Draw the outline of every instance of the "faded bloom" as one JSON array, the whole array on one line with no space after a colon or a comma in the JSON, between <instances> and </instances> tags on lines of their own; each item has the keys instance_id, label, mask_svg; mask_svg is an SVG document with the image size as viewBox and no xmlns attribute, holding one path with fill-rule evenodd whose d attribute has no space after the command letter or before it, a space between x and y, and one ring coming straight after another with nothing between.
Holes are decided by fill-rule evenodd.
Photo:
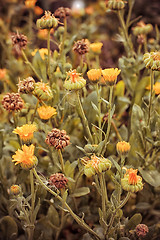
<instances>
[{"instance_id":1,"label":"faded bloom","mask_svg":"<svg viewBox=\"0 0 160 240\"><path fill-rule=\"evenodd\" d=\"M18 134L23 141L28 141L32 139L33 138L33 134L37 129L36 125L34 124L26 124L20 127L16 127L18 128L14 129L13 133Z\"/></svg>"},{"instance_id":2,"label":"faded bloom","mask_svg":"<svg viewBox=\"0 0 160 240\"><path fill-rule=\"evenodd\" d=\"M121 183L122 187L125 191L132 192L137 192L143 189L142 177L141 179L141 177L137 175L137 171L138 171L137 169L135 170L131 168L132 169L127 169L126 174L125 172L124 178L121 179Z\"/></svg>"},{"instance_id":3,"label":"faded bloom","mask_svg":"<svg viewBox=\"0 0 160 240\"><path fill-rule=\"evenodd\" d=\"M125 155L123 156L127 155L130 150L131 147L129 143L124 141L120 141L122 142L118 142L116 145L116 148L119 155Z\"/></svg>"},{"instance_id":4,"label":"faded bloom","mask_svg":"<svg viewBox=\"0 0 160 240\"><path fill-rule=\"evenodd\" d=\"M43 15L41 18L37 20L36 24L38 28L43 29L47 29L56 28L58 25L58 21L53 14L49 11L45 11L44 17Z\"/></svg>"},{"instance_id":5,"label":"faded bloom","mask_svg":"<svg viewBox=\"0 0 160 240\"><path fill-rule=\"evenodd\" d=\"M27 44L27 37L25 35L17 33L13 33L11 37L13 46L15 47L15 46L20 50L25 48Z\"/></svg>"},{"instance_id":6,"label":"faded bloom","mask_svg":"<svg viewBox=\"0 0 160 240\"><path fill-rule=\"evenodd\" d=\"M18 149L12 157L13 158L12 162L15 162L15 165L20 164L23 169L25 169L29 170L36 166L38 162L37 158L36 157L35 155L34 157L34 151L35 147L33 144L29 146L24 145L22 146L22 150Z\"/></svg>"},{"instance_id":7,"label":"faded bloom","mask_svg":"<svg viewBox=\"0 0 160 240\"><path fill-rule=\"evenodd\" d=\"M95 42L97 43L91 43L89 46L89 47L92 51L93 52L97 54L100 54L101 53L101 49L103 45L103 43L99 42Z\"/></svg>"},{"instance_id":8,"label":"faded bloom","mask_svg":"<svg viewBox=\"0 0 160 240\"><path fill-rule=\"evenodd\" d=\"M160 93L160 82L156 82L153 86L153 90L154 90L156 95L159 95ZM147 90L150 90L151 88L151 86L146 87Z\"/></svg>"},{"instance_id":9,"label":"faded bloom","mask_svg":"<svg viewBox=\"0 0 160 240\"><path fill-rule=\"evenodd\" d=\"M75 43L73 47L73 51L74 51L80 55L82 55L86 54L89 50L88 40L86 39L81 39L83 40L79 40L76 42Z\"/></svg>"},{"instance_id":10,"label":"faded bloom","mask_svg":"<svg viewBox=\"0 0 160 240\"><path fill-rule=\"evenodd\" d=\"M21 190L21 187L18 185L12 185L10 188L10 193L16 195L20 194Z\"/></svg>"},{"instance_id":11,"label":"faded bloom","mask_svg":"<svg viewBox=\"0 0 160 240\"><path fill-rule=\"evenodd\" d=\"M38 0L25 0L25 6L29 8L34 8L37 1Z\"/></svg>"},{"instance_id":12,"label":"faded bloom","mask_svg":"<svg viewBox=\"0 0 160 240\"><path fill-rule=\"evenodd\" d=\"M120 10L124 8L125 6L125 4L123 0L110 0L108 1L107 2L107 7L112 10Z\"/></svg>"},{"instance_id":13,"label":"faded bloom","mask_svg":"<svg viewBox=\"0 0 160 240\"><path fill-rule=\"evenodd\" d=\"M101 73L102 75L101 70L102 69L92 69L88 71L87 74L89 80L95 82L99 81L101 77Z\"/></svg>"},{"instance_id":14,"label":"faded bloom","mask_svg":"<svg viewBox=\"0 0 160 240\"><path fill-rule=\"evenodd\" d=\"M59 189L65 188L68 181L68 179L63 175L65 174L59 173L54 173L56 174L52 174L49 179L49 183L51 186L55 186L58 190Z\"/></svg>"},{"instance_id":15,"label":"faded bloom","mask_svg":"<svg viewBox=\"0 0 160 240\"><path fill-rule=\"evenodd\" d=\"M31 77L27 77L29 78L24 79L21 81L19 81L18 86L18 92L23 93L27 93L25 94L30 93L34 90L35 83L35 80Z\"/></svg>"},{"instance_id":16,"label":"faded bloom","mask_svg":"<svg viewBox=\"0 0 160 240\"><path fill-rule=\"evenodd\" d=\"M104 81L110 85L114 85L117 79L117 77L120 73L122 71L117 68L110 68L102 70L102 75L104 79Z\"/></svg>"},{"instance_id":17,"label":"faded bloom","mask_svg":"<svg viewBox=\"0 0 160 240\"><path fill-rule=\"evenodd\" d=\"M140 237L145 237L146 235L149 231L148 226L144 224L138 224L136 227L135 231L137 236Z\"/></svg>"},{"instance_id":18,"label":"faded bloom","mask_svg":"<svg viewBox=\"0 0 160 240\"><path fill-rule=\"evenodd\" d=\"M71 15L71 9L62 7L60 7L54 12L54 16L60 18L66 18L66 17Z\"/></svg>"},{"instance_id":19,"label":"faded bloom","mask_svg":"<svg viewBox=\"0 0 160 240\"><path fill-rule=\"evenodd\" d=\"M69 77L68 81L67 78L64 83L64 87L68 90L77 90L83 88L86 84L86 80L82 77L81 77L79 73L77 73L75 69L67 73Z\"/></svg>"},{"instance_id":20,"label":"faded bloom","mask_svg":"<svg viewBox=\"0 0 160 240\"><path fill-rule=\"evenodd\" d=\"M152 52L148 53L145 53L143 57L144 62L146 66L146 68L148 68L156 71L160 71L160 52Z\"/></svg>"},{"instance_id":21,"label":"faded bloom","mask_svg":"<svg viewBox=\"0 0 160 240\"><path fill-rule=\"evenodd\" d=\"M142 21L141 21L136 24L138 25L132 28L133 32L134 35L137 36L141 34L146 35L150 33L153 29L153 26L150 24L146 24Z\"/></svg>"},{"instance_id":22,"label":"faded bloom","mask_svg":"<svg viewBox=\"0 0 160 240\"><path fill-rule=\"evenodd\" d=\"M36 84L35 82L35 87L33 92L32 93L40 100L44 101L48 101L52 99L53 97L52 91L50 87L47 83L37 82Z\"/></svg>"},{"instance_id":23,"label":"faded bloom","mask_svg":"<svg viewBox=\"0 0 160 240\"><path fill-rule=\"evenodd\" d=\"M22 109L24 104L24 103L19 93L8 93L3 97L2 102L2 104L5 109L9 111L17 111Z\"/></svg>"},{"instance_id":24,"label":"faded bloom","mask_svg":"<svg viewBox=\"0 0 160 240\"><path fill-rule=\"evenodd\" d=\"M56 109L50 106L42 106L37 109L39 115L41 119L47 120L51 118L53 116L57 114Z\"/></svg>"},{"instance_id":25,"label":"faded bloom","mask_svg":"<svg viewBox=\"0 0 160 240\"><path fill-rule=\"evenodd\" d=\"M70 137L67 135L65 130L60 130L56 128L53 128L51 132L49 132L46 138L45 142L49 145L55 147L57 149L62 149L69 145L70 143Z\"/></svg>"},{"instance_id":26,"label":"faded bloom","mask_svg":"<svg viewBox=\"0 0 160 240\"><path fill-rule=\"evenodd\" d=\"M102 157L98 157L94 154L95 155L92 155L90 160L86 161L86 165L84 167L84 173L87 177L91 177L96 174L105 171L109 170L111 167L111 161L108 159Z\"/></svg>"}]
</instances>

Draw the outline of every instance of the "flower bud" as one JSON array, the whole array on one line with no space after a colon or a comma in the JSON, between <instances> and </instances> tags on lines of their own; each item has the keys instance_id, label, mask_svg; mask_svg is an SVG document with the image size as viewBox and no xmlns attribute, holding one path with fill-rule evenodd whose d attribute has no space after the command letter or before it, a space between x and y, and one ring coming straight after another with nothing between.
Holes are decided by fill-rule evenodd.
<instances>
[{"instance_id":1,"label":"flower bud","mask_svg":"<svg viewBox=\"0 0 160 240\"><path fill-rule=\"evenodd\" d=\"M146 66L146 68L148 68L156 71L160 71L160 52L152 52L148 53L145 53L143 57L144 62Z\"/></svg>"},{"instance_id":2,"label":"flower bud","mask_svg":"<svg viewBox=\"0 0 160 240\"><path fill-rule=\"evenodd\" d=\"M48 84L40 82L36 82L38 83L35 83L35 87L33 92L32 93L40 100L44 101L48 101L52 99L53 97L53 95L51 89Z\"/></svg>"},{"instance_id":3,"label":"flower bud","mask_svg":"<svg viewBox=\"0 0 160 240\"><path fill-rule=\"evenodd\" d=\"M124 141L120 141L122 142L118 142L116 145L116 148L119 155L121 155L126 156L130 150L130 146L131 147L129 143Z\"/></svg>"},{"instance_id":4,"label":"flower bud","mask_svg":"<svg viewBox=\"0 0 160 240\"><path fill-rule=\"evenodd\" d=\"M82 88L86 85L86 80L82 77L81 77L79 73L76 72L76 70L71 70L73 71L68 72L69 78L70 79L66 80L65 79L64 86L67 90L78 90Z\"/></svg>"},{"instance_id":5,"label":"flower bud","mask_svg":"<svg viewBox=\"0 0 160 240\"><path fill-rule=\"evenodd\" d=\"M58 25L58 21L50 11L45 11L45 15L39 19L37 20L36 24L38 28L43 29L47 29L56 28Z\"/></svg>"},{"instance_id":6,"label":"flower bud","mask_svg":"<svg viewBox=\"0 0 160 240\"><path fill-rule=\"evenodd\" d=\"M112 10L120 10L124 8L125 6L125 5L124 1L118 0L109 0L107 4L107 7Z\"/></svg>"},{"instance_id":7,"label":"flower bud","mask_svg":"<svg viewBox=\"0 0 160 240\"><path fill-rule=\"evenodd\" d=\"M21 187L17 185L12 185L10 188L10 193L14 195L16 195L20 194L21 191Z\"/></svg>"}]
</instances>

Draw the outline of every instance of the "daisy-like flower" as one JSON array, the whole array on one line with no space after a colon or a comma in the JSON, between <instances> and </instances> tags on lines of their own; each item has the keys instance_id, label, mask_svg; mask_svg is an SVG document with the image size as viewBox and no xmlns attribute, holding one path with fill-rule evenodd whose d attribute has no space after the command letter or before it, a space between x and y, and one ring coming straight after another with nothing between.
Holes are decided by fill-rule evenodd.
<instances>
[{"instance_id":1,"label":"daisy-like flower","mask_svg":"<svg viewBox=\"0 0 160 240\"><path fill-rule=\"evenodd\" d=\"M93 52L97 54L100 54L101 53L101 49L103 45L103 43L99 42L95 42L97 43L91 43L89 46L92 51Z\"/></svg>"},{"instance_id":2,"label":"daisy-like flower","mask_svg":"<svg viewBox=\"0 0 160 240\"><path fill-rule=\"evenodd\" d=\"M33 138L33 134L37 129L36 125L34 124L26 124L20 127L16 127L18 128L14 129L13 133L18 134L22 140L26 142L27 141L32 139Z\"/></svg>"},{"instance_id":3,"label":"daisy-like flower","mask_svg":"<svg viewBox=\"0 0 160 240\"><path fill-rule=\"evenodd\" d=\"M99 80L101 76L101 69L92 69L88 71L87 74L89 80L95 82L99 81Z\"/></svg>"},{"instance_id":4,"label":"daisy-like flower","mask_svg":"<svg viewBox=\"0 0 160 240\"><path fill-rule=\"evenodd\" d=\"M10 193L16 195L18 195L21 191L21 187L17 185L12 185L10 188Z\"/></svg>"},{"instance_id":5,"label":"daisy-like flower","mask_svg":"<svg viewBox=\"0 0 160 240\"><path fill-rule=\"evenodd\" d=\"M49 85L47 84L49 83L36 82L35 85L34 91L31 93L34 95L40 100L44 101L48 101L52 99L53 97L52 91Z\"/></svg>"},{"instance_id":6,"label":"daisy-like flower","mask_svg":"<svg viewBox=\"0 0 160 240\"><path fill-rule=\"evenodd\" d=\"M156 82L154 86L153 84L153 90L154 90L156 95L159 95L160 93L160 82ZM151 86L146 87L147 90L150 90L151 88Z\"/></svg>"},{"instance_id":7,"label":"daisy-like flower","mask_svg":"<svg viewBox=\"0 0 160 240\"><path fill-rule=\"evenodd\" d=\"M160 52L148 52L144 54L143 59L146 66L146 68L152 69L154 71L160 71Z\"/></svg>"},{"instance_id":8,"label":"daisy-like flower","mask_svg":"<svg viewBox=\"0 0 160 240\"><path fill-rule=\"evenodd\" d=\"M43 60L45 60L45 56L48 56L48 49L46 48L43 48L39 49L35 49L31 54L32 56L36 56L35 55L38 51L40 55Z\"/></svg>"},{"instance_id":9,"label":"daisy-like flower","mask_svg":"<svg viewBox=\"0 0 160 240\"><path fill-rule=\"evenodd\" d=\"M102 70L102 74L105 82L112 86L113 85L114 85L117 79L117 77L120 73L122 71L117 68L110 68Z\"/></svg>"},{"instance_id":10,"label":"daisy-like flower","mask_svg":"<svg viewBox=\"0 0 160 240\"><path fill-rule=\"evenodd\" d=\"M37 109L37 110L40 118L46 120L50 119L51 117L57 114L56 109L50 106L42 106Z\"/></svg>"},{"instance_id":11,"label":"daisy-like flower","mask_svg":"<svg viewBox=\"0 0 160 240\"><path fill-rule=\"evenodd\" d=\"M135 169L135 170L131 168L132 169L127 169L126 174L125 172L124 178L121 179L121 183L122 187L125 191L134 192L136 192L142 190L143 188L142 178L141 177L137 175L137 171L139 170Z\"/></svg>"},{"instance_id":12,"label":"daisy-like flower","mask_svg":"<svg viewBox=\"0 0 160 240\"><path fill-rule=\"evenodd\" d=\"M116 146L116 147L118 154L123 155L127 155L130 150L131 147L129 143L124 141L121 141L117 143Z\"/></svg>"},{"instance_id":13,"label":"daisy-like flower","mask_svg":"<svg viewBox=\"0 0 160 240\"><path fill-rule=\"evenodd\" d=\"M34 157L34 151L35 147L33 144L29 146L25 145L22 146L22 150L18 149L15 153L16 154L12 156L13 160L11 161L15 163L15 165L20 164L23 169L25 169L29 170L33 168L33 167L37 165L38 161L36 157L35 155Z\"/></svg>"}]
</instances>

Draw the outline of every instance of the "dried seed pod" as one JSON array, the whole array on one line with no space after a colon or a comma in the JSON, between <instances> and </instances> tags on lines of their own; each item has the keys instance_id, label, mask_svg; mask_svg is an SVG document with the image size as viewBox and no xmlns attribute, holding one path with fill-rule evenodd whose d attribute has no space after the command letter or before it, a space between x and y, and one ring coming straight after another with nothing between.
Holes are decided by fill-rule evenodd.
<instances>
[{"instance_id":1,"label":"dried seed pod","mask_svg":"<svg viewBox=\"0 0 160 240\"><path fill-rule=\"evenodd\" d=\"M52 174L49 179L49 183L51 186L55 186L58 190L59 189L65 188L68 181L68 179L63 175L65 174L59 173L54 173L56 174Z\"/></svg>"},{"instance_id":2,"label":"dried seed pod","mask_svg":"<svg viewBox=\"0 0 160 240\"><path fill-rule=\"evenodd\" d=\"M74 51L80 55L86 54L89 50L89 48L88 41L85 39L81 39L83 40L79 40L76 42L75 43L73 47L73 51Z\"/></svg>"},{"instance_id":3,"label":"dried seed pod","mask_svg":"<svg viewBox=\"0 0 160 240\"><path fill-rule=\"evenodd\" d=\"M54 16L60 18L66 18L66 17L71 15L71 9L62 7L60 7L54 12Z\"/></svg>"},{"instance_id":4,"label":"dried seed pod","mask_svg":"<svg viewBox=\"0 0 160 240\"><path fill-rule=\"evenodd\" d=\"M148 226L144 224L138 224L136 227L135 231L137 236L140 237L145 237L146 235L149 231Z\"/></svg>"},{"instance_id":5,"label":"dried seed pod","mask_svg":"<svg viewBox=\"0 0 160 240\"><path fill-rule=\"evenodd\" d=\"M19 93L7 93L3 98L2 100L2 104L4 108L8 111L17 111L22 109L24 105L24 103Z\"/></svg>"},{"instance_id":6,"label":"dried seed pod","mask_svg":"<svg viewBox=\"0 0 160 240\"><path fill-rule=\"evenodd\" d=\"M27 44L27 37L25 35L17 33L13 33L11 37L13 46L15 47L16 45L16 48L20 49L20 50L25 48Z\"/></svg>"},{"instance_id":7,"label":"dried seed pod","mask_svg":"<svg viewBox=\"0 0 160 240\"><path fill-rule=\"evenodd\" d=\"M34 90L35 84L35 80L31 77L27 77L29 78L24 79L21 81L19 81L18 86L18 92L21 93L27 93L25 94L30 93Z\"/></svg>"}]
</instances>

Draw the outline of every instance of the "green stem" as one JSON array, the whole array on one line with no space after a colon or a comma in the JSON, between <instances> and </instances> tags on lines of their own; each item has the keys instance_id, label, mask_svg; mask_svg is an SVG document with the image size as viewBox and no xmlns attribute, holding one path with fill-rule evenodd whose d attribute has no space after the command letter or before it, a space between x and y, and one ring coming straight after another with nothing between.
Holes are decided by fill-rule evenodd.
<instances>
[{"instance_id":1,"label":"green stem","mask_svg":"<svg viewBox=\"0 0 160 240\"><path fill-rule=\"evenodd\" d=\"M102 149L102 154L103 156L106 150L107 144L109 137L111 125L111 111L112 103L113 91L113 87L115 86L110 86L110 91L109 100L109 104L108 108L109 106L108 115L108 123L107 132L105 136L104 143L104 147Z\"/></svg>"},{"instance_id":2,"label":"green stem","mask_svg":"<svg viewBox=\"0 0 160 240\"><path fill-rule=\"evenodd\" d=\"M33 212L34 214L35 199L34 183L34 182L32 169L31 171L30 169L30 177L31 191L31 209L30 211L31 217L30 221L32 226L34 226L34 217ZM34 239L33 238L34 232L34 227L30 227L29 230L30 228L30 240Z\"/></svg>"},{"instance_id":3,"label":"green stem","mask_svg":"<svg viewBox=\"0 0 160 240\"><path fill-rule=\"evenodd\" d=\"M32 70L35 74L37 78L41 81L43 80L41 78L33 66L29 61L24 51L22 49L21 51L26 64L29 65Z\"/></svg>"},{"instance_id":4,"label":"green stem","mask_svg":"<svg viewBox=\"0 0 160 240\"><path fill-rule=\"evenodd\" d=\"M49 82L51 86L51 81L50 68L50 31L51 31L49 28L48 32L47 41L48 55L48 72Z\"/></svg>"},{"instance_id":5,"label":"green stem","mask_svg":"<svg viewBox=\"0 0 160 240\"><path fill-rule=\"evenodd\" d=\"M98 234L91 229L84 221L84 220L77 216L72 210L69 206L60 196L45 185L38 175L35 168L32 169L32 170L36 178L41 185L42 186L55 197L63 204L64 204L64 208L65 206L69 212L76 222L83 228L88 232L93 235L96 239L101 240Z\"/></svg>"},{"instance_id":6,"label":"green stem","mask_svg":"<svg viewBox=\"0 0 160 240\"><path fill-rule=\"evenodd\" d=\"M32 30L33 16L33 9L29 9L29 20L28 24L29 30L29 38L32 39L33 31Z\"/></svg>"},{"instance_id":7,"label":"green stem","mask_svg":"<svg viewBox=\"0 0 160 240\"><path fill-rule=\"evenodd\" d=\"M64 64L64 46L67 34L67 21L65 17L64 20L64 31L63 38L60 48L60 58Z\"/></svg>"},{"instance_id":8,"label":"green stem","mask_svg":"<svg viewBox=\"0 0 160 240\"><path fill-rule=\"evenodd\" d=\"M60 159L61 169L64 174L65 172L64 162L62 154L61 149L58 149L59 159Z\"/></svg>"},{"instance_id":9,"label":"green stem","mask_svg":"<svg viewBox=\"0 0 160 240\"><path fill-rule=\"evenodd\" d=\"M99 54L96 54L96 66L98 70L100 67L100 65Z\"/></svg>"},{"instance_id":10,"label":"green stem","mask_svg":"<svg viewBox=\"0 0 160 240\"><path fill-rule=\"evenodd\" d=\"M14 127L16 128L18 126L18 122L16 118L15 113L16 112L12 111L12 114L14 122ZM20 146L22 146L22 143L19 135L17 135L18 141Z\"/></svg>"},{"instance_id":11,"label":"green stem","mask_svg":"<svg viewBox=\"0 0 160 240\"><path fill-rule=\"evenodd\" d=\"M99 113L98 120L98 126L100 130L101 128L101 104L100 91L98 82L97 81L96 88L97 95L98 107L98 115ZM99 130L99 140L101 143L102 139L102 131Z\"/></svg>"},{"instance_id":12,"label":"green stem","mask_svg":"<svg viewBox=\"0 0 160 240\"><path fill-rule=\"evenodd\" d=\"M37 101L34 112L32 116L31 125L33 123L37 110L39 103L39 99L37 99Z\"/></svg>"},{"instance_id":13,"label":"green stem","mask_svg":"<svg viewBox=\"0 0 160 240\"><path fill-rule=\"evenodd\" d=\"M123 141L123 140L120 134L119 133L117 128L113 120L112 119L111 123L114 129L119 140L119 141Z\"/></svg>"},{"instance_id":14,"label":"green stem","mask_svg":"<svg viewBox=\"0 0 160 240\"><path fill-rule=\"evenodd\" d=\"M101 193L102 207L103 219L106 220L106 202L105 195L104 184L103 180L102 173L100 173L99 176L100 183Z\"/></svg>"},{"instance_id":15,"label":"green stem","mask_svg":"<svg viewBox=\"0 0 160 240\"><path fill-rule=\"evenodd\" d=\"M79 95L79 91L76 91L77 97L77 105L78 111L82 120L82 123L85 130L87 134L88 138L91 144L92 142L93 144L93 140L89 127L88 122L83 109L80 99Z\"/></svg>"},{"instance_id":16,"label":"green stem","mask_svg":"<svg viewBox=\"0 0 160 240\"><path fill-rule=\"evenodd\" d=\"M149 126L150 125L150 121L152 108L152 102L153 92L154 78L154 71L150 70L150 83L151 87L150 92L149 107L148 112L148 118L147 125Z\"/></svg>"}]
</instances>

